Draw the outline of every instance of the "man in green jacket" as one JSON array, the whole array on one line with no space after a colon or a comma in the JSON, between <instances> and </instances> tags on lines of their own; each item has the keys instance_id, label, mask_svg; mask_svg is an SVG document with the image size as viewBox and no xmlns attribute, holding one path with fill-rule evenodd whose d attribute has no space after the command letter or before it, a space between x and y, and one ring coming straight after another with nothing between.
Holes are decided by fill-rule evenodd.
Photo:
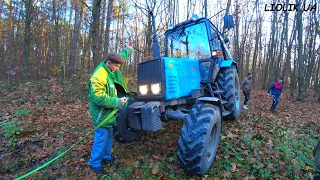
<instances>
[{"instance_id":1,"label":"man in green jacket","mask_svg":"<svg viewBox=\"0 0 320 180\"><path fill-rule=\"evenodd\" d=\"M90 112L92 119L92 121L95 128L100 122L104 121L111 112L115 109L119 109L124 106L126 106L127 100L125 96L121 98L117 96L117 88L120 88L125 94L129 93L127 86L121 73L119 70L120 66L128 59L132 52L132 43L130 42L128 46L119 54L115 53L110 53L106 56L104 61L99 64L94 71L93 74L88 82L89 90ZM110 119L94 132L94 140L92 148L91 156L88 162L89 166L94 172L99 173L105 174L106 172L101 165L101 161L112 163L115 161L115 157L111 155L112 144L113 138L113 127L116 123L116 115L113 115Z\"/></svg>"}]
</instances>

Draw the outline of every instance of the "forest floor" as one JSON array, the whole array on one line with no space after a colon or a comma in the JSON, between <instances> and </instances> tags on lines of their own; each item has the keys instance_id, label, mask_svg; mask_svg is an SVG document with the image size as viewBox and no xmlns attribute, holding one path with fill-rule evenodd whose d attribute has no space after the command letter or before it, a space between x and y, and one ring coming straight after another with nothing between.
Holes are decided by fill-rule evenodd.
<instances>
[{"instance_id":1,"label":"forest floor","mask_svg":"<svg viewBox=\"0 0 320 180\"><path fill-rule=\"evenodd\" d=\"M281 97L277 113L272 113L268 111L273 100L263 90L252 90L252 99L249 103L249 110L241 110L240 121L223 121L223 130L216 158L210 170L202 177L190 176L178 167L176 156L177 148L176 144L179 139L182 122L176 121L170 121L163 124L163 128L157 132L147 134L144 140L125 144L113 143L113 154L118 158L114 166L104 167L109 174L103 176L94 174L88 167L87 162L90 155L93 137L91 136L72 150L66 155L45 168L30 176L29 179L172 179L310 179L319 172L315 167L312 151L320 137L320 104L313 99L311 91L304 102L297 101L285 91ZM0 179L12 179L20 176L43 164L68 148L92 130L92 126L89 111L88 103L80 101L65 103L55 95L62 92L58 87L52 86L49 94L40 93L27 88L19 89L10 92L0 89L0 168Z\"/></svg>"}]
</instances>

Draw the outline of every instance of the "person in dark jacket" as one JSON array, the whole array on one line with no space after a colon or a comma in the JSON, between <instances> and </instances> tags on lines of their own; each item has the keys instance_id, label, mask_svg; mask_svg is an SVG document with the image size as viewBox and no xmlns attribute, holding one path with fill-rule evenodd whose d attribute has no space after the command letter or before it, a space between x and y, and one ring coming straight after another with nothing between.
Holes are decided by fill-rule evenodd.
<instances>
[{"instance_id":1,"label":"person in dark jacket","mask_svg":"<svg viewBox=\"0 0 320 180\"><path fill-rule=\"evenodd\" d=\"M270 96L270 94L273 98L273 102L271 107L271 111L274 112L275 112L276 106L277 106L279 102L279 98L282 92L283 84L282 85L283 79L281 78L279 78L276 82L272 83L268 91L268 96Z\"/></svg>"},{"instance_id":2,"label":"person in dark jacket","mask_svg":"<svg viewBox=\"0 0 320 180\"><path fill-rule=\"evenodd\" d=\"M240 87L242 90L245 97L244 102L243 109L247 110L248 109L247 104L248 100L249 102L251 90L252 84L252 73L248 73L246 77L241 81L241 85Z\"/></svg>"}]
</instances>

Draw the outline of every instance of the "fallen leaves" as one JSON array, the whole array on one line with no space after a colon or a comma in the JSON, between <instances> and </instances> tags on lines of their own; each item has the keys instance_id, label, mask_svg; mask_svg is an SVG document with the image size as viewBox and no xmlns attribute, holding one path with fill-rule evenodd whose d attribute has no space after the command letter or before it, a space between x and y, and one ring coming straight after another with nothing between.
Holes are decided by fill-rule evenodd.
<instances>
[{"instance_id":1,"label":"fallen leaves","mask_svg":"<svg viewBox=\"0 0 320 180\"><path fill-rule=\"evenodd\" d=\"M152 155L152 159L156 160L157 161L161 161L163 159L158 155Z\"/></svg>"},{"instance_id":2,"label":"fallen leaves","mask_svg":"<svg viewBox=\"0 0 320 180\"><path fill-rule=\"evenodd\" d=\"M130 166L132 162L131 159L129 159L125 162L125 166Z\"/></svg>"},{"instance_id":3,"label":"fallen leaves","mask_svg":"<svg viewBox=\"0 0 320 180\"><path fill-rule=\"evenodd\" d=\"M152 170L152 174L155 175L159 172L159 168L158 164L154 164Z\"/></svg>"},{"instance_id":4,"label":"fallen leaves","mask_svg":"<svg viewBox=\"0 0 320 180\"><path fill-rule=\"evenodd\" d=\"M234 138L239 137L239 136L230 132L229 132L227 136L229 138Z\"/></svg>"},{"instance_id":5,"label":"fallen leaves","mask_svg":"<svg viewBox=\"0 0 320 180\"><path fill-rule=\"evenodd\" d=\"M277 113L273 114L268 111L272 102L263 95L249 101L249 111L242 111L240 122L234 122L224 121L221 139L214 164L204 179L219 179L224 178L229 179L234 177L240 179L255 179L263 177L259 173L270 168L271 177L278 179L287 179L291 176L285 172L288 167L301 165L301 160L295 158L284 161L284 152L279 150L279 139L277 134L280 128L290 129L296 134L292 136L305 135L305 129L316 129L320 121L316 114L320 114L319 106L311 101L307 103L297 102L289 98L286 92L281 98ZM32 113L32 118L28 117L23 121L26 131L19 141L19 153L11 152L4 145L0 148L3 162L12 162L18 158L20 165L13 165L13 169L20 167L19 172L27 172L31 161L35 167L56 154L59 148L69 146L92 129L88 104L84 103L40 105L31 104L25 105ZM156 176L160 179L169 179L168 177L173 176L179 179L190 179L178 165L176 157L177 143L182 125L179 121L164 123L164 128L157 133L148 133L145 140L128 144L122 144L114 143L113 150L119 161L115 166L106 168L115 179L131 178L146 179ZM67 157L60 160L64 163L48 168L49 179L57 177L65 179L97 178L87 166L87 161L90 155L92 138L90 138ZM9 120L13 118L14 108L7 106L0 109L3 115L0 120ZM306 178L305 174L313 172L312 164L307 164L297 171L301 174L300 178ZM25 143L34 139L40 140L44 147L34 147ZM315 131L311 136L315 138L320 137ZM262 93L262 91L254 90L252 95ZM306 153L307 158L313 157L310 152ZM40 172L35 178L45 175ZM302 149L310 150L311 145ZM0 145L5 144L3 140Z\"/></svg>"},{"instance_id":6,"label":"fallen leaves","mask_svg":"<svg viewBox=\"0 0 320 180\"><path fill-rule=\"evenodd\" d=\"M234 163L230 164L232 165L232 172L233 172L237 169L237 165Z\"/></svg>"},{"instance_id":7,"label":"fallen leaves","mask_svg":"<svg viewBox=\"0 0 320 180\"><path fill-rule=\"evenodd\" d=\"M279 164L281 166L285 166L287 164L283 161L280 161Z\"/></svg>"},{"instance_id":8,"label":"fallen leaves","mask_svg":"<svg viewBox=\"0 0 320 180\"><path fill-rule=\"evenodd\" d=\"M225 179L226 178L231 176L231 172L224 171L222 175Z\"/></svg>"}]
</instances>

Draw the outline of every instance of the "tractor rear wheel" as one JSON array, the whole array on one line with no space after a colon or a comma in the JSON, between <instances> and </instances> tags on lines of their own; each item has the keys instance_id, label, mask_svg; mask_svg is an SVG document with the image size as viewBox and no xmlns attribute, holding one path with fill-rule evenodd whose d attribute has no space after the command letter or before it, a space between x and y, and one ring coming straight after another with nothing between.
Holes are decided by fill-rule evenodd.
<instances>
[{"instance_id":1,"label":"tractor rear wheel","mask_svg":"<svg viewBox=\"0 0 320 180\"><path fill-rule=\"evenodd\" d=\"M320 141L318 141L318 143L316 147L314 148L313 153L313 154L315 158L315 163L317 168L320 169Z\"/></svg>"},{"instance_id":2,"label":"tractor rear wheel","mask_svg":"<svg viewBox=\"0 0 320 180\"><path fill-rule=\"evenodd\" d=\"M184 121L184 125L181 132L180 138L178 142L178 150L177 154L178 162L179 166L189 173L195 175L204 175L209 169L212 164L216 154L220 138L221 126L221 116L220 109L216 106L209 104L196 104L190 112L186 119Z\"/></svg>"},{"instance_id":3,"label":"tractor rear wheel","mask_svg":"<svg viewBox=\"0 0 320 180\"><path fill-rule=\"evenodd\" d=\"M315 159L315 163L317 168L320 169L320 150L316 152Z\"/></svg>"},{"instance_id":4,"label":"tractor rear wheel","mask_svg":"<svg viewBox=\"0 0 320 180\"><path fill-rule=\"evenodd\" d=\"M227 101L227 103L223 105L225 110L230 112L230 114L229 114L225 117L224 118L228 120L235 120L239 118L240 114L240 84L238 74L235 66L233 65L230 67L225 69L221 69L217 77L217 82L220 89L224 91L225 92L221 93L222 99L223 100Z\"/></svg>"}]
</instances>

